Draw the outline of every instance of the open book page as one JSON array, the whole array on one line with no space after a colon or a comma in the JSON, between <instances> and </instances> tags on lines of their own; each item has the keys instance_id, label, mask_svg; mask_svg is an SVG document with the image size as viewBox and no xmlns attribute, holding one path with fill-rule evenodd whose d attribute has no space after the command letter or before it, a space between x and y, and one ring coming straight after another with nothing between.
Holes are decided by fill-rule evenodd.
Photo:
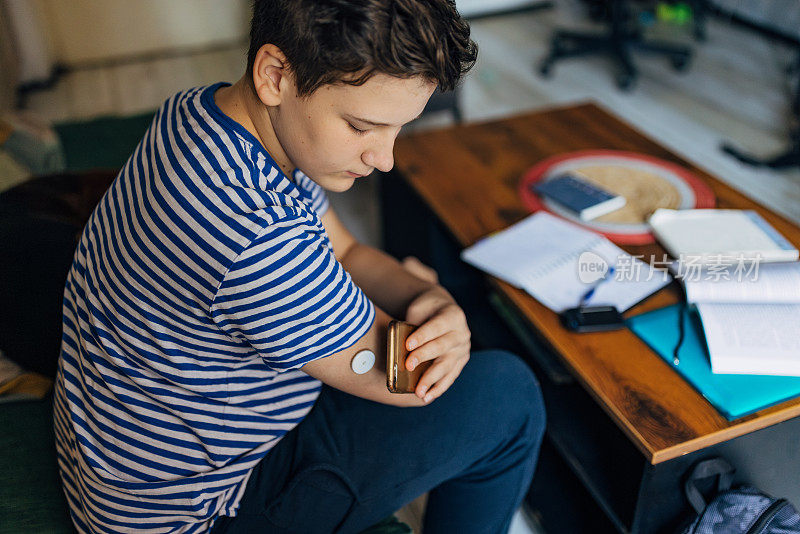
<instances>
[{"instance_id":1,"label":"open book page","mask_svg":"<svg viewBox=\"0 0 800 534\"><path fill-rule=\"evenodd\" d=\"M688 301L695 303L705 302L728 303L800 303L800 262L790 262L786 263L775 263L721 266L717 269L707 268L700 272L680 277L684 284Z\"/></svg>"},{"instance_id":2,"label":"open book page","mask_svg":"<svg viewBox=\"0 0 800 534\"><path fill-rule=\"evenodd\" d=\"M596 290L586 305L612 305L622 312L634 305L667 284L671 278L666 273L652 269L649 265L629 255L604 237L544 212L539 212L503 231L488 237L462 252L461 256L463 260L527 292L550 309L557 312L580 305L582 298L590 288ZM583 282L579 276L579 268L588 261L607 269L614 265L614 273L601 281Z\"/></svg>"},{"instance_id":3,"label":"open book page","mask_svg":"<svg viewBox=\"0 0 800 534\"><path fill-rule=\"evenodd\" d=\"M800 376L800 304L731 304L699 303L697 308L701 318L710 355L712 371L716 373L773 375L787 375Z\"/></svg>"}]
</instances>

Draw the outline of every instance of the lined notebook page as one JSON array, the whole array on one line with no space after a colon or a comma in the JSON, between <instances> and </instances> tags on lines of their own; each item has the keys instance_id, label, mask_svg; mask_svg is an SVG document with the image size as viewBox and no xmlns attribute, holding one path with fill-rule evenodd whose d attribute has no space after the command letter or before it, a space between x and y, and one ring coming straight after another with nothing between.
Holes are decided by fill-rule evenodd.
<instances>
[{"instance_id":1,"label":"lined notebook page","mask_svg":"<svg viewBox=\"0 0 800 534\"><path fill-rule=\"evenodd\" d=\"M576 259L583 250L588 250L601 241L603 237L573 225L544 212L540 212L526 218L510 227L483 239L462 252L461 259L521 289L524 280L546 273L565 263L572 255Z\"/></svg>"},{"instance_id":2,"label":"lined notebook page","mask_svg":"<svg viewBox=\"0 0 800 534\"><path fill-rule=\"evenodd\" d=\"M604 237L545 212L538 212L509 228L485 238L462 252L461 256L463 260L527 292L553 311L559 312L579 305L582 296L595 284L582 282L578 275L579 259L584 252L592 252L615 267L616 274L597 286L588 305L612 305L622 312L670 282L669 276L632 257Z\"/></svg>"}]
</instances>

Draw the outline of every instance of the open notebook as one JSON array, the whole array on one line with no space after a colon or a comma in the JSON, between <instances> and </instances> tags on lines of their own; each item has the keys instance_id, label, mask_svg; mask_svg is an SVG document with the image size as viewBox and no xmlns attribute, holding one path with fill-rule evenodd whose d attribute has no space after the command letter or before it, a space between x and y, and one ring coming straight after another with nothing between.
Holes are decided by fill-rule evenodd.
<instances>
[{"instance_id":1,"label":"open notebook","mask_svg":"<svg viewBox=\"0 0 800 534\"><path fill-rule=\"evenodd\" d=\"M461 257L464 261L527 292L556 313L578 306L589 289L594 289L591 299L583 303L587 305L614 305L621 313L669 283L671 277L665 272L652 269L649 265L631 256L602 236L541 210L506 229L482 239L462 252ZM603 265L606 269L606 277L586 282L585 269Z\"/></svg>"}]
</instances>

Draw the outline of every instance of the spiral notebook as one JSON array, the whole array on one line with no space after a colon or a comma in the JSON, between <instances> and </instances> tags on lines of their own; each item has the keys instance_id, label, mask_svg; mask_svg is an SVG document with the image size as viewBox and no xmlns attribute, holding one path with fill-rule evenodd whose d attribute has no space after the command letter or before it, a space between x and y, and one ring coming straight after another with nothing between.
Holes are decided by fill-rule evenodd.
<instances>
[{"instance_id":1,"label":"spiral notebook","mask_svg":"<svg viewBox=\"0 0 800 534\"><path fill-rule=\"evenodd\" d=\"M593 289L591 299L582 303L586 305L611 305L623 312L666 285L671 279L668 272L654 269L648 264L628 254L602 236L544 211L540 211L506 229L482 239L461 253L462 260L527 292L550 309L557 312L578 306L589 289Z\"/></svg>"}]
</instances>

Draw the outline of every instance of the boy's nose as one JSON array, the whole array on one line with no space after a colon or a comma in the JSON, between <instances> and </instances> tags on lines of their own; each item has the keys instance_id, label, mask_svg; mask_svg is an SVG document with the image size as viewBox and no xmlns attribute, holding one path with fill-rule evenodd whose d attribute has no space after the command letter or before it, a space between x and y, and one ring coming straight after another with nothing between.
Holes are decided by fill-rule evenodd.
<instances>
[{"instance_id":1,"label":"boy's nose","mask_svg":"<svg viewBox=\"0 0 800 534\"><path fill-rule=\"evenodd\" d=\"M377 169L382 172L389 172L393 167L393 155L391 150L387 151L383 151L379 153L375 152L367 153L372 155L369 160L365 159L365 162L372 167Z\"/></svg>"},{"instance_id":2,"label":"boy's nose","mask_svg":"<svg viewBox=\"0 0 800 534\"><path fill-rule=\"evenodd\" d=\"M382 172L387 172L391 170L394 164L393 153L394 142L396 138L396 135L388 135L377 144L365 151L362 155L362 161L369 166L377 169Z\"/></svg>"}]
</instances>

